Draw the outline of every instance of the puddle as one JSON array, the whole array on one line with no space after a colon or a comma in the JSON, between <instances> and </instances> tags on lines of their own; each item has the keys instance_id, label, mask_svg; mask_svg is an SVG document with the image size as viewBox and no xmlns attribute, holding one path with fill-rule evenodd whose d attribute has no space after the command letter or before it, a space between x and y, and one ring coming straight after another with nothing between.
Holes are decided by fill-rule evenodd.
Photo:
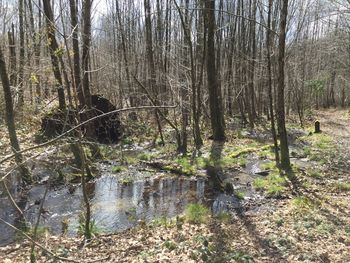
<instances>
[{"instance_id":1,"label":"puddle","mask_svg":"<svg viewBox=\"0 0 350 263\"><path fill-rule=\"evenodd\" d=\"M188 203L201 203L211 208L213 214L236 211L259 211L265 208L259 207L265 198L253 189L251 181L260 176L255 174L261 171L261 165L267 160L262 160L255 156L249 156L247 166L240 171L229 171L225 176L232 184L234 188L244 194L239 198L232 194L218 192L214 193L209 186L206 178L198 177L168 176L158 176L156 172L141 171L136 167L131 167L126 171L116 174L111 173L111 164L102 164L101 169L102 176L87 184L87 189L92 211L92 218L98 230L105 233L119 232L137 225L140 220L147 222L163 217L171 218L183 213ZM46 227L51 234L61 234L64 230L67 235L72 236L77 235L80 219L84 211L83 195L80 184L66 186L64 185L49 190L43 208L40 225ZM26 218L32 225L36 222L41 200L46 189L46 184L33 186L29 191L27 201L24 205ZM6 197L0 197L0 217L13 224L16 215ZM6 244L14 240L14 232L5 225L0 224L0 245ZM38 167L36 171L42 178L55 175L49 167ZM125 183L124 176L131 176L132 180Z\"/></svg>"},{"instance_id":2,"label":"puddle","mask_svg":"<svg viewBox=\"0 0 350 263\"><path fill-rule=\"evenodd\" d=\"M135 181L128 184L123 184L114 176L105 175L97 179L93 182L88 183L87 188L92 210L92 217L98 229L102 232L108 233L122 231L137 225L139 220L143 220L147 222L157 218L164 217L170 218L182 213L188 203L207 203L209 199L204 195L208 193L206 189L207 184L204 178L194 178L172 177ZM65 223L68 226L67 235L76 235L79 227L79 218L83 215L84 208L82 190L80 184L73 187L69 187L62 186L57 189L49 189L43 208L40 225L48 228L50 233L55 234L61 234ZM40 206L39 203L46 189L46 185L38 185L31 188L28 194L28 199L25 210L27 220L33 225L36 220ZM6 197L0 198L0 217L12 223L16 216L11 206ZM12 241L14 235L13 231L4 225L0 223L0 246Z\"/></svg>"}]
</instances>

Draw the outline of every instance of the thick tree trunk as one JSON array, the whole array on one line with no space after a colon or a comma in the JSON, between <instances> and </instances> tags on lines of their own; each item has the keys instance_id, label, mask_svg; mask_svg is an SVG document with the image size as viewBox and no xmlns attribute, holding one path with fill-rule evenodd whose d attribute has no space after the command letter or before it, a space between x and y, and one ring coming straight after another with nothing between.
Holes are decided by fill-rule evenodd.
<instances>
[{"instance_id":1,"label":"thick tree trunk","mask_svg":"<svg viewBox=\"0 0 350 263\"><path fill-rule=\"evenodd\" d=\"M208 34L207 39L207 75L209 95L209 103L211 122L212 129L213 133L213 137L214 141L225 141L225 128L221 94L221 90L218 83L217 74L217 69L215 63L216 62L215 55L215 0L205 0L206 22L206 26Z\"/></svg>"}]
</instances>

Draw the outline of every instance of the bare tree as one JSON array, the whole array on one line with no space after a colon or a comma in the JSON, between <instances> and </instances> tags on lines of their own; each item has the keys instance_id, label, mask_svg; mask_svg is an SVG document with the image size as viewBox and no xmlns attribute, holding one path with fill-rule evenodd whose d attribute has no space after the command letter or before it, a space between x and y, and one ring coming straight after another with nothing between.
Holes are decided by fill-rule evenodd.
<instances>
[{"instance_id":1,"label":"bare tree","mask_svg":"<svg viewBox=\"0 0 350 263\"><path fill-rule=\"evenodd\" d=\"M64 91L62 78L60 70L59 61L58 57L62 55L61 54L55 35L55 30L54 17L50 2L50 0L43 0L43 4L46 21L46 28L47 38L51 60L52 65L52 69L56 80L56 86L58 94L59 106L60 110L65 110L66 106L65 96Z\"/></svg>"},{"instance_id":2,"label":"bare tree","mask_svg":"<svg viewBox=\"0 0 350 263\"><path fill-rule=\"evenodd\" d=\"M277 109L276 107L278 129L280 138L281 168L286 171L291 170L289 154L289 150L287 133L285 123L285 91L284 93L285 85L285 73L284 69L285 65L285 57L286 35L286 30L288 11L288 0L281 0L281 5L280 24L279 29L278 62L278 76L277 99Z\"/></svg>"},{"instance_id":3,"label":"bare tree","mask_svg":"<svg viewBox=\"0 0 350 263\"><path fill-rule=\"evenodd\" d=\"M0 73L3 89L5 99L6 109L6 120L8 132L12 149L15 154L15 160L19 168L23 184L30 184L32 181L31 175L29 170L23 162L24 160L22 154L18 153L21 150L17 136L14 116L14 112L11 91L9 79L7 73L5 59L3 53L1 45L0 47Z\"/></svg>"}]
</instances>

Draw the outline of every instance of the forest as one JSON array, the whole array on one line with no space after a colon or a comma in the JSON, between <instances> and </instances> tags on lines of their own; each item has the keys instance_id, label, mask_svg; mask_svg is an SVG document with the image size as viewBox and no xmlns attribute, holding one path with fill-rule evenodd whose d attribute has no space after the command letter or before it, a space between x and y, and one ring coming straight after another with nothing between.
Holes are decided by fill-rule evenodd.
<instances>
[{"instance_id":1,"label":"forest","mask_svg":"<svg viewBox=\"0 0 350 263\"><path fill-rule=\"evenodd\" d=\"M154 262L265 263L302 262L343 263L350 262L350 24L350 0L29 0L0 0L0 262Z\"/></svg>"}]
</instances>

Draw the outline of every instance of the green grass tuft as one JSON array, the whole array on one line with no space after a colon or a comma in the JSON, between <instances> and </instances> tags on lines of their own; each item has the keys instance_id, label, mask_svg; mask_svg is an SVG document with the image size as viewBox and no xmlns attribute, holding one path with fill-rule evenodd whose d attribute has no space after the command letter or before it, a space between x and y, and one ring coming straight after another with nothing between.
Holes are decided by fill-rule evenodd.
<instances>
[{"instance_id":1,"label":"green grass tuft","mask_svg":"<svg viewBox=\"0 0 350 263\"><path fill-rule=\"evenodd\" d=\"M315 203L310 199L306 197L300 196L291 200L291 203L294 208L298 210L305 210L311 209L315 207Z\"/></svg>"},{"instance_id":2,"label":"green grass tuft","mask_svg":"<svg viewBox=\"0 0 350 263\"><path fill-rule=\"evenodd\" d=\"M286 185L287 183L286 179L278 174L278 172L274 172L264 178L258 178L253 181L253 185L257 190L261 190L265 191L268 195L273 196L278 196L282 194L286 189Z\"/></svg>"},{"instance_id":3,"label":"green grass tuft","mask_svg":"<svg viewBox=\"0 0 350 263\"><path fill-rule=\"evenodd\" d=\"M165 247L170 250L175 250L177 248L177 244L175 242L168 240L164 242L163 245Z\"/></svg>"},{"instance_id":4,"label":"green grass tuft","mask_svg":"<svg viewBox=\"0 0 350 263\"><path fill-rule=\"evenodd\" d=\"M188 204L185 210L185 217L187 222L195 224L201 224L207 222L207 221L209 217L209 209L206 207L200 204Z\"/></svg>"},{"instance_id":5,"label":"green grass tuft","mask_svg":"<svg viewBox=\"0 0 350 263\"><path fill-rule=\"evenodd\" d=\"M238 190L234 191L234 196L240 200L244 200L245 194L244 192L240 191L236 191Z\"/></svg>"}]
</instances>

